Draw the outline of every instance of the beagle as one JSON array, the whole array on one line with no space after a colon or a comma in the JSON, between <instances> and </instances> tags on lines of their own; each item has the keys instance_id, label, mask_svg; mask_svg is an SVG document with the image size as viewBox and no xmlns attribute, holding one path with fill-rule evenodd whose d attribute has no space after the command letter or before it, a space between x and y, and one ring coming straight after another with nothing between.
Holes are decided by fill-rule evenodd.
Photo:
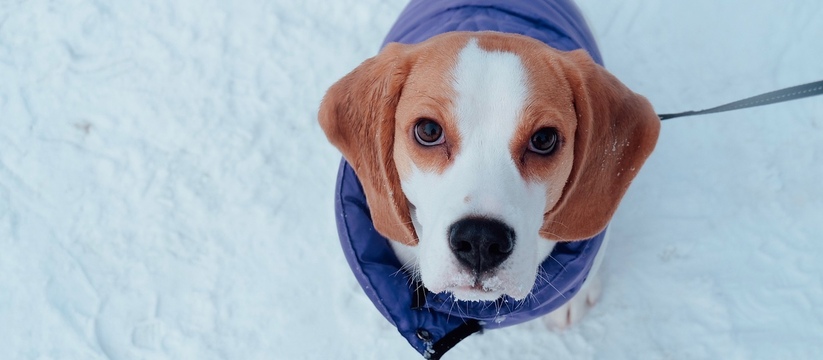
<instances>
[{"instance_id":1,"label":"beagle","mask_svg":"<svg viewBox=\"0 0 823 360\"><path fill-rule=\"evenodd\" d=\"M462 301L493 301L505 295L519 301L528 297L535 284L540 264L548 258L557 244L591 238L603 232L633 178L654 148L659 133L659 120L648 101L626 87L593 60L585 50L559 51L529 36L489 31L457 32L443 33L416 44L390 43L332 86L321 103L318 120L329 141L341 151L362 184L374 228L387 239L406 272L433 294L444 293ZM579 293L569 304L584 304L600 290ZM561 309L560 326L568 325L572 309Z\"/></svg>"}]
</instances>

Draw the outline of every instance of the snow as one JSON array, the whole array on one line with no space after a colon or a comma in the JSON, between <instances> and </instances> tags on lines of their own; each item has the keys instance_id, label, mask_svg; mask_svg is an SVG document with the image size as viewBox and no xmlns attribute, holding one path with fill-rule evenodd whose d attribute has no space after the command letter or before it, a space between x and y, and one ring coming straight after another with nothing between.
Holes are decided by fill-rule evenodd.
<instances>
[{"instance_id":1,"label":"snow","mask_svg":"<svg viewBox=\"0 0 823 360\"><path fill-rule=\"evenodd\" d=\"M316 125L316 109L326 88L377 50L404 1L148 1L132 2L13 0L0 2L0 346L3 359L415 359L419 356L369 302L354 280L339 249L333 215L332 193L339 155ZM823 97L758 108L665 122L657 149L629 191L612 224L612 241L604 265L604 292L600 303L576 326L558 334L535 322L471 336L445 358L676 359L746 359L813 358L823 352L823 240ZM661 113L710 107L774 89L822 79L823 2L720 2L709 0L670 2L580 0L610 70L634 90L647 96Z\"/></svg>"}]
</instances>

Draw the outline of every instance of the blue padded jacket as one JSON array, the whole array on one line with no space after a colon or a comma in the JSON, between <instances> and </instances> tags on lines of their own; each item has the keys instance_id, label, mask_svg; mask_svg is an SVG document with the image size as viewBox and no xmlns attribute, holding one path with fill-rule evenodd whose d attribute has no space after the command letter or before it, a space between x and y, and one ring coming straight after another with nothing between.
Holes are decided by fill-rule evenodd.
<instances>
[{"instance_id":1,"label":"blue padded jacket","mask_svg":"<svg viewBox=\"0 0 823 360\"><path fill-rule=\"evenodd\" d=\"M562 305L577 293L587 276L602 242L605 231L588 240L558 243L547 260L542 263L542 269L530 296L520 302L505 296L493 302L471 302L455 300L447 294L434 294L419 286L403 271L387 240L374 229L363 189L353 169L344 159L339 168L335 197L336 219L341 244L350 267L364 291L380 312L420 354L427 358L438 358L464 338L483 329L492 329L521 323L546 314ZM592 36L576 6L569 0L542 1L484 0L413 0L404 10L383 43L396 42L411 44L418 43L438 34L451 31L496 31L521 34L540 40L557 49L567 51L583 48L588 51L596 63L603 64Z\"/></svg>"}]
</instances>

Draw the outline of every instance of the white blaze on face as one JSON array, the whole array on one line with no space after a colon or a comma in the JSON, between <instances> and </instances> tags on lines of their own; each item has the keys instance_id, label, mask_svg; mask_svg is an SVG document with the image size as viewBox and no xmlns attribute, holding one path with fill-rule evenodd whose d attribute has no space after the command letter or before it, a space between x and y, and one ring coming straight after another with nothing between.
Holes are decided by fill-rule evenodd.
<instances>
[{"instance_id":1,"label":"white blaze on face","mask_svg":"<svg viewBox=\"0 0 823 360\"><path fill-rule=\"evenodd\" d=\"M448 291L461 300L493 300L505 294L517 299L523 299L533 287L538 266L550 252L554 243L540 238L539 234L547 199L548 184L526 182L514 162L510 147L511 142L529 93L526 71L518 56L511 53L486 51L478 47L476 40L471 40L460 52L453 72L454 104L453 112L459 134L446 134L460 137L461 145L450 166L441 173L426 172L412 165L411 175L402 181L402 189L414 208L412 217L420 242L415 248L392 243L401 260L416 261L424 285L433 293ZM448 230L453 223L470 216L478 216L500 220L515 230L516 238L512 254L494 270L478 278L459 263L449 247Z\"/></svg>"}]
</instances>

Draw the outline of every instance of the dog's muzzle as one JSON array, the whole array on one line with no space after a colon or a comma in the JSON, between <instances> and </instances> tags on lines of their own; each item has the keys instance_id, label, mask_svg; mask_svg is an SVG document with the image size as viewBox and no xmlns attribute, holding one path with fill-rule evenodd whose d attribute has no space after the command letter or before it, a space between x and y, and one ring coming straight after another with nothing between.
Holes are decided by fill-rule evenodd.
<instances>
[{"instance_id":1,"label":"dog's muzzle","mask_svg":"<svg viewBox=\"0 0 823 360\"><path fill-rule=\"evenodd\" d=\"M483 218L471 217L459 220L449 227L448 232L450 249L461 264L472 270L474 274L479 275L501 264L513 251L516 236L514 230L504 223L498 220Z\"/></svg>"}]
</instances>

